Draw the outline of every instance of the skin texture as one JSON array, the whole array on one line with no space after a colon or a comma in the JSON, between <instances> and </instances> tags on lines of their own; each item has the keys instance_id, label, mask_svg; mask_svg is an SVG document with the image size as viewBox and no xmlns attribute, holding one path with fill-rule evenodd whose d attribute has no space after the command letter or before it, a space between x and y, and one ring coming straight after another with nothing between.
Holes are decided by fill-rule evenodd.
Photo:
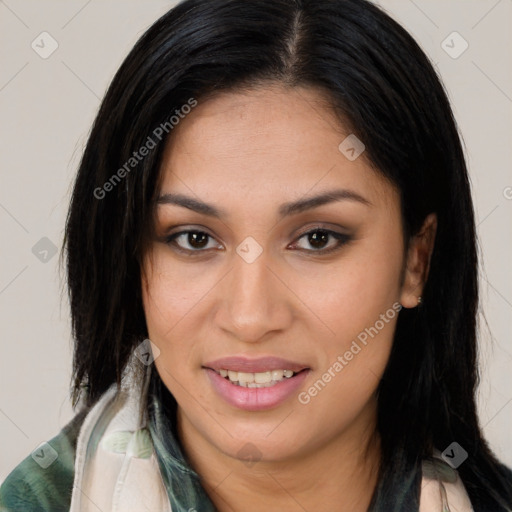
<instances>
[{"instance_id":1,"label":"skin texture","mask_svg":"<svg viewBox=\"0 0 512 512\"><path fill-rule=\"evenodd\" d=\"M262 357L275 356L303 363L311 369L300 391L305 392L349 349L353 341L399 301L405 307L416 307L425 280L435 233L435 215L427 217L424 228L405 252L398 191L366 162L364 153L352 162L337 148L348 133L331 112L321 91L314 89L271 86L242 93L222 93L201 102L174 130L164 153L160 193L182 193L227 211L221 220L175 205L159 204L155 218L157 235L146 256L143 271L143 299L150 340L162 351L155 362L159 375L178 402L178 433L191 464L202 477L205 487L219 511L366 510L376 484L380 440L375 433L376 403L374 394L389 357L397 316L389 321L306 405L300 402L296 393L275 409L248 412L228 404L214 391L202 364L224 356ZM369 204L348 199L340 200L282 218L278 214L279 205L335 189L346 189L361 195ZM332 236L316 243L303 234L318 227L349 235L350 239L330 254L322 255L320 250L338 245ZM235 250L250 235L263 250L257 259L248 264ZM186 234L168 244L165 236L186 230L210 234L197 245ZM248 465L239 452L248 442L257 447L256 462ZM197 252L190 255L177 251L177 246Z\"/></svg>"}]
</instances>

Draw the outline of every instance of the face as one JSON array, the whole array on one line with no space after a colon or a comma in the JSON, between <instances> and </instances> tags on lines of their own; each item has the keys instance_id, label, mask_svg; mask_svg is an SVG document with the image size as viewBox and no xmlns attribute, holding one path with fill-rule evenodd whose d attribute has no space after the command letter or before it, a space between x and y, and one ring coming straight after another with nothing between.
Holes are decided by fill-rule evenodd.
<instances>
[{"instance_id":1,"label":"face","mask_svg":"<svg viewBox=\"0 0 512 512\"><path fill-rule=\"evenodd\" d=\"M161 351L155 362L160 377L177 400L181 432L195 435L202 443L230 457L245 458L248 445L265 461L282 461L324 448L344 436L359 435L373 427L376 408L375 391L389 357L400 302L413 300L402 285L405 263L399 197L395 188L368 165L364 153L356 159L338 147L349 134L330 111L320 91L306 88L284 89L270 87L246 93L223 93L200 103L174 129L163 158L161 184L156 215L156 236L145 258L143 278L143 301L150 339Z\"/></svg>"}]
</instances>

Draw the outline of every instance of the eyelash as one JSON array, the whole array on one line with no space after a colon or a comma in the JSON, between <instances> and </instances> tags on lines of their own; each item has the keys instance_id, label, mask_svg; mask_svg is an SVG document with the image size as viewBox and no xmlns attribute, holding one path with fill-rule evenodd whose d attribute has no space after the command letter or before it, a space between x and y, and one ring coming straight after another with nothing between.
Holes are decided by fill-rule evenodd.
<instances>
[{"instance_id":1,"label":"eyelash","mask_svg":"<svg viewBox=\"0 0 512 512\"><path fill-rule=\"evenodd\" d=\"M337 242L333 248L314 250L302 249L304 252L323 255L327 255L340 249L352 239L350 235L340 233L321 227L316 227L298 236L294 244L303 238L314 233L318 233L319 232L324 233L328 236L332 236ZM185 230L170 235L165 238L165 243L169 245L173 245L175 249L179 252L187 254L191 256L195 253L204 253L209 249L196 249L192 250L183 248L176 244L175 240L180 236L192 233L203 234L212 239L214 238L204 231L198 230Z\"/></svg>"}]
</instances>

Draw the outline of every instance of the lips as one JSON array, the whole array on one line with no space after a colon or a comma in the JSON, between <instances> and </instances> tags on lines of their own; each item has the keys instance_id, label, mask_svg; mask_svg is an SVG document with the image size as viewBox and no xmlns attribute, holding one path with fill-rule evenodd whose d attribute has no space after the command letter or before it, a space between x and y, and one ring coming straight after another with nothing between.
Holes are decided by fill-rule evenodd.
<instances>
[{"instance_id":1,"label":"lips","mask_svg":"<svg viewBox=\"0 0 512 512\"><path fill-rule=\"evenodd\" d=\"M256 359L250 359L239 357L228 357L222 358L206 363L202 366L218 372L225 370L237 372L260 373L276 370L288 370L297 373L305 369L309 369L307 365L287 360L277 357L264 357Z\"/></svg>"},{"instance_id":2,"label":"lips","mask_svg":"<svg viewBox=\"0 0 512 512\"><path fill-rule=\"evenodd\" d=\"M291 397L302 384L310 369L304 364L275 357L265 357L257 359L249 359L238 357L227 357L203 364L203 368L206 372L214 390L231 406L249 411L259 411L276 407Z\"/></svg>"}]
</instances>

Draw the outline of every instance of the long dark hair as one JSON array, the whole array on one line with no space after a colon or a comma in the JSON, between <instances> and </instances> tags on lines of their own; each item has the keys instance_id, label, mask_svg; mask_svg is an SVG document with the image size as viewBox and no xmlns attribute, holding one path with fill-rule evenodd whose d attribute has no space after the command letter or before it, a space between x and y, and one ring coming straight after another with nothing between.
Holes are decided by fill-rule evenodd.
<instances>
[{"instance_id":1,"label":"long dark hair","mask_svg":"<svg viewBox=\"0 0 512 512\"><path fill-rule=\"evenodd\" d=\"M411 36L379 8L364 0L185 0L160 18L145 32L118 70L100 107L78 171L67 220L64 244L74 340L73 406L81 397L91 406L112 383L120 383L121 374L134 347L148 336L141 296L141 264L153 227L154 203L159 181L159 165L165 141L172 136L171 116L184 105L219 92L274 84L313 86L327 93L341 123L366 144L366 156L377 169L399 188L406 241L417 232L428 213L437 213L438 230L422 307L400 313L389 363L378 389L378 429L382 445L381 483L399 475L401 469L457 441L470 455L458 469L474 505L493 511L512 504L512 486L483 438L477 417L475 395L478 380L476 326L478 300L475 225L467 171L457 127L443 86L426 56ZM144 158L133 160L135 151L147 144L150 136L155 145Z\"/></svg>"}]
</instances>

